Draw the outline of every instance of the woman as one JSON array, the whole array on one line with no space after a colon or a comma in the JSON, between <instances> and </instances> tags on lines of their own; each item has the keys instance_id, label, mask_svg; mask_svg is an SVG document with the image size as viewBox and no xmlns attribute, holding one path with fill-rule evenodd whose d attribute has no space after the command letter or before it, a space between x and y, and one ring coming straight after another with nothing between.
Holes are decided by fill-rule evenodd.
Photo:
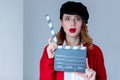
<instances>
[{"instance_id":1,"label":"woman","mask_svg":"<svg viewBox=\"0 0 120 80\"><path fill-rule=\"evenodd\" d=\"M82 43L86 48L87 46L87 55L86 59L87 63L86 71L85 73L75 72L70 72L54 71L54 52L56 48L57 50L57 44L51 39L53 38L49 38L48 43L49 41L49 45L47 45L44 49L42 57L40 61L40 80L107 80L106 71L104 63L104 60L103 55L101 50L97 45L93 44L93 42L91 38L88 33L87 24L89 18L89 14L86 7L82 3L78 2L69 1L65 3L61 6L60 13L60 20L61 26L60 30L57 34L57 38L58 42L59 45L63 45L64 43L69 46L80 46Z\"/></svg>"}]
</instances>

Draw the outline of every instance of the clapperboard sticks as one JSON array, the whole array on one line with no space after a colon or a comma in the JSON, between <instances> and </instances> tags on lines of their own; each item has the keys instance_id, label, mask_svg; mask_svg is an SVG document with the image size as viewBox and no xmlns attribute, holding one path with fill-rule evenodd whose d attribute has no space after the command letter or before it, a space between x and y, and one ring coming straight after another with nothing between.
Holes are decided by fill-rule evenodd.
<instances>
[{"instance_id":1,"label":"clapperboard sticks","mask_svg":"<svg viewBox=\"0 0 120 80\"><path fill-rule=\"evenodd\" d=\"M48 23L51 34L54 42L57 43L58 42L56 36L52 23L50 17L47 15L46 14L46 19Z\"/></svg>"},{"instance_id":2,"label":"clapperboard sticks","mask_svg":"<svg viewBox=\"0 0 120 80\"><path fill-rule=\"evenodd\" d=\"M54 42L57 43L58 43L58 41L56 37L56 34L53 27L52 22L49 16L50 15L45 15L47 21L50 31L51 34ZM60 46L59 44L58 49L64 48L65 49L79 49L83 50L87 48L82 46L84 45L82 43L81 46Z\"/></svg>"}]
</instances>

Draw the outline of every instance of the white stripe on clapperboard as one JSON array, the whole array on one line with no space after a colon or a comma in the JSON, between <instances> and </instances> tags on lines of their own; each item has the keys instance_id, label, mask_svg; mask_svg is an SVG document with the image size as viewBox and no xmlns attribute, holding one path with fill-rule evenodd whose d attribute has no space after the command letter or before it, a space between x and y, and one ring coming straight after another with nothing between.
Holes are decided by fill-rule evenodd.
<instances>
[{"instance_id":1,"label":"white stripe on clapperboard","mask_svg":"<svg viewBox=\"0 0 120 80\"><path fill-rule=\"evenodd\" d=\"M58 40L57 40L55 32L50 18L49 15L47 15L45 16L50 30L53 40L55 43L58 43ZM66 46L60 46L59 44L58 49L63 49L61 48L66 49L78 49L85 50L87 48L83 46L83 44L80 46L68 46L64 45Z\"/></svg>"}]
</instances>

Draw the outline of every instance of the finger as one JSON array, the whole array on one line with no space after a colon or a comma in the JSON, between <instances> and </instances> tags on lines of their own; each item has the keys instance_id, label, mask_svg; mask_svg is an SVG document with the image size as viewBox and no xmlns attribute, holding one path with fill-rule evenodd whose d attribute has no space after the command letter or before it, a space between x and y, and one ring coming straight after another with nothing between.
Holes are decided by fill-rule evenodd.
<instances>
[{"instance_id":1,"label":"finger","mask_svg":"<svg viewBox=\"0 0 120 80\"><path fill-rule=\"evenodd\" d=\"M52 37L51 36L48 40L48 42L50 45L53 41Z\"/></svg>"},{"instance_id":2,"label":"finger","mask_svg":"<svg viewBox=\"0 0 120 80\"><path fill-rule=\"evenodd\" d=\"M92 75L92 71L90 69L86 69L85 77L86 76L88 78L90 78Z\"/></svg>"},{"instance_id":3,"label":"finger","mask_svg":"<svg viewBox=\"0 0 120 80\"><path fill-rule=\"evenodd\" d=\"M90 79L91 80L95 80L96 76L96 72L94 70L93 73Z\"/></svg>"},{"instance_id":4,"label":"finger","mask_svg":"<svg viewBox=\"0 0 120 80\"><path fill-rule=\"evenodd\" d=\"M47 53L49 58L53 58L54 56L54 49L49 45L47 48Z\"/></svg>"},{"instance_id":5,"label":"finger","mask_svg":"<svg viewBox=\"0 0 120 80\"><path fill-rule=\"evenodd\" d=\"M87 69L86 73L86 77L91 80L94 80L96 76L96 72L92 69Z\"/></svg>"},{"instance_id":6,"label":"finger","mask_svg":"<svg viewBox=\"0 0 120 80\"><path fill-rule=\"evenodd\" d=\"M57 45L54 41L53 45L54 49L57 49Z\"/></svg>"},{"instance_id":7,"label":"finger","mask_svg":"<svg viewBox=\"0 0 120 80\"><path fill-rule=\"evenodd\" d=\"M50 45L53 50L57 49L57 44L54 42L53 41Z\"/></svg>"},{"instance_id":8,"label":"finger","mask_svg":"<svg viewBox=\"0 0 120 80\"><path fill-rule=\"evenodd\" d=\"M50 44L51 43L51 39L49 38L48 40L48 44Z\"/></svg>"},{"instance_id":9,"label":"finger","mask_svg":"<svg viewBox=\"0 0 120 80\"><path fill-rule=\"evenodd\" d=\"M86 58L86 68L88 68L89 70L88 58Z\"/></svg>"}]
</instances>

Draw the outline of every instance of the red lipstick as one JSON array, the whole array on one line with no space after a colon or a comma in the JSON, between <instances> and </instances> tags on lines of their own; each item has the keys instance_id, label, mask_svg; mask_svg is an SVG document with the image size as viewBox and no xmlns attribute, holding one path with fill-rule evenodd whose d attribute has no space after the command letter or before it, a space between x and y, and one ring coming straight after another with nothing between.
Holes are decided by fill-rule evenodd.
<instances>
[{"instance_id":1,"label":"red lipstick","mask_svg":"<svg viewBox=\"0 0 120 80\"><path fill-rule=\"evenodd\" d=\"M77 30L75 28L71 28L68 30L72 33L73 33Z\"/></svg>"}]
</instances>

